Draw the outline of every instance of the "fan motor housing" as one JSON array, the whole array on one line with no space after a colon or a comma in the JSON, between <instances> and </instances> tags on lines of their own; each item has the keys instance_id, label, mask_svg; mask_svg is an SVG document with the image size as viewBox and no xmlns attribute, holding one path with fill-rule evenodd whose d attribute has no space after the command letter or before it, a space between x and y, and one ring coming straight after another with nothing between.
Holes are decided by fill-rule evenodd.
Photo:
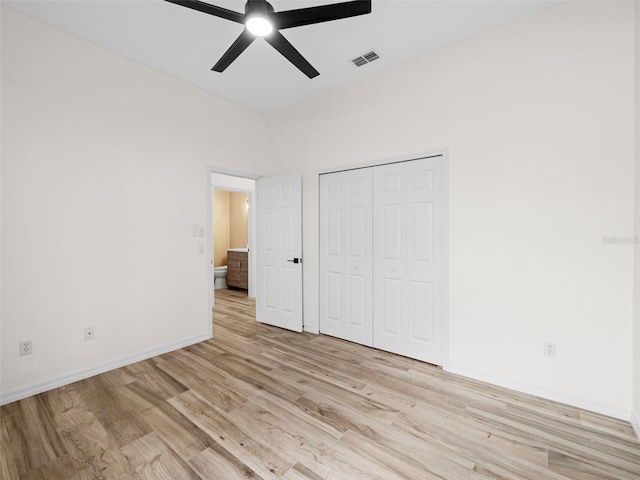
<instances>
[{"instance_id":1,"label":"fan motor housing","mask_svg":"<svg viewBox=\"0 0 640 480\"><path fill-rule=\"evenodd\" d=\"M268 16L274 13L274 9L270 3L266 1L248 1L245 5L245 18L251 15L259 15Z\"/></svg>"}]
</instances>

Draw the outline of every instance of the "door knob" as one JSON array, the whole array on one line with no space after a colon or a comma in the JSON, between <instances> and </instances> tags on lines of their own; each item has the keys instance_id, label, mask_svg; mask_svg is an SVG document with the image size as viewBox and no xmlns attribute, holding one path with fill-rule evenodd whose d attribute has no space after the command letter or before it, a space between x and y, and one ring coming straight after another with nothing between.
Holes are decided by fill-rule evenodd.
<instances>
[{"instance_id":1,"label":"door knob","mask_svg":"<svg viewBox=\"0 0 640 480\"><path fill-rule=\"evenodd\" d=\"M300 258L296 258L292 259L288 259L287 262L289 262L297 264L302 262L302 259Z\"/></svg>"}]
</instances>

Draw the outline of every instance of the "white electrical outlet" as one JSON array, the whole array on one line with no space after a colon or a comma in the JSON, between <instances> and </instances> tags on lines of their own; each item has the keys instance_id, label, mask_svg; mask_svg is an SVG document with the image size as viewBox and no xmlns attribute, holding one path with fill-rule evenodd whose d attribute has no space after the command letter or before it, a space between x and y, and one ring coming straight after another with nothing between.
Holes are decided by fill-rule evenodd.
<instances>
[{"instance_id":1,"label":"white electrical outlet","mask_svg":"<svg viewBox=\"0 0 640 480\"><path fill-rule=\"evenodd\" d=\"M556 346L555 342L544 342L544 355L546 356L555 357L556 355Z\"/></svg>"},{"instance_id":2,"label":"white electrical outlet","mask_svg":"<svg viewBox=\"0 0 640 480\"><path fill-rule=\"evenodd\" d=\"M88 340L92 340L94 337L95 336L94 327L88 327L84 329L84 337L85 341Z\"/></svg>"},{"instance_id":3,"label":"white electrical outlet","mask_svg":"<svg viewBox=\"0 0 640 480\"><path fill-rule=\"evenodd\" d=\"M19 355L21 356L28 355L33 353L32 342L31 340L25 340L27 341L23 341L19 342Z\"/></svg>"}]
</instances>

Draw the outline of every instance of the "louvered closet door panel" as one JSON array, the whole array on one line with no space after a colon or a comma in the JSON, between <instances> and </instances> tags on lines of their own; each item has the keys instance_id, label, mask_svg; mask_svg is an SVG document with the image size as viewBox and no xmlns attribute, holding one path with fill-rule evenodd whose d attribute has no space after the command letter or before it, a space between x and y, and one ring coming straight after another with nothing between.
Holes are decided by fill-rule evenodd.
<instances>
[{"instance_id":1,"label":"louvered closet door panel","mask_svg":"<svg viewBox=\"0 0 640 480\"><path fill-rule=\"evenodd\" d=\"M320 332L370 346L373 340L372 311L372 219L371 190L372 175L371 168L321 175L321 209L320 270L321 274L320 297Z\"/></svg>"},{"instance_id":2,"label":"louvered closet door panel","mask_svg":"<svg viewBox=\"0 0 640 480\"><path fill-rule=\"evenodd\" d=\"M406 333L403 321L405 313L405 234L405 163L373 167L373 193L374 267L374 336L373 345L377 348L405 355L405 341Z\"/></svg>"}]
</instances>

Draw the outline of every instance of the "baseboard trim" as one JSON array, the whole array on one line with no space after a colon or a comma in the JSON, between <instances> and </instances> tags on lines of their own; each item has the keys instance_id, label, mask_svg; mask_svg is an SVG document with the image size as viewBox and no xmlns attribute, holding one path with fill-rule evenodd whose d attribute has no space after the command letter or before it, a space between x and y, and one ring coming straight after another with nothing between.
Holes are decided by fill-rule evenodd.
<instances>
[{"instance_id":1,"label":"baseboard trim","mask_svg":"<svg viewBox=\"0 0 640 480\"><path fill-rule=\"evenodd\" d=\"M543 387L538 385L528 384L516 381L509 378L497 376L454 365L449 365L443 369L449 372L528 394L580 408L626 421L631 421L631 411L619 405L611 404L599 401L562 391Z\"/></svg>"},{"instance_id":2,"label":"baseboard trim","mask_svg":"<svg viewBox=\"0 0 640 480\"><path fill-rule=\"evenodd\" d=\"M640 442L640 416L639 412L632 410L631 415L631 424L638 439Z\"/></svg>"},{"instance_id":3,"label":"baseboard trim","mask_svg":"<svg viewBox=\"0 0 640 480\"><path fill-rule=\"evenodd\" d=\"M43 381L30 384L0 393L0 405L4 405L31 396L81 380L124 366L147 359L201 342L212 338L208 333L187 338L180 341L164 345L131 355L125 356L114 360L78 370Z\"/></svg>"}]
</instances>

